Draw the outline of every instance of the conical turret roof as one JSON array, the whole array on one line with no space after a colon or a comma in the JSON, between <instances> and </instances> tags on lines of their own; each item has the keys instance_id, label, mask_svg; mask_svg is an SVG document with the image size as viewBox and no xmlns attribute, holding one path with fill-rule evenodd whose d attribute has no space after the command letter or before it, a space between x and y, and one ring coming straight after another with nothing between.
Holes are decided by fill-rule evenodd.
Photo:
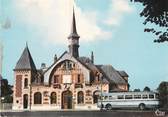
<instances>
[{"instance_id":1,"label":"conical turret roof","mask_svg":"<svg viewBox=\"0 0 168 117\"><path fill-rule=\"evenodd\" d=\"M33 60L28 47L27 44L19 60L18 61L14 70L36 70L36 67Z\"/></svg>"}]
</instances>

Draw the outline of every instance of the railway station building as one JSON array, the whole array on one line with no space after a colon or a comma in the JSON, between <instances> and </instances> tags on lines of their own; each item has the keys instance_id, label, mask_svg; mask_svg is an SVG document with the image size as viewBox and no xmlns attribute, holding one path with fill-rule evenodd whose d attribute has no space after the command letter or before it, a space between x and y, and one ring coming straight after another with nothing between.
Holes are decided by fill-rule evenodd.
<instances>
[{"instance_id":1,"label":"railway station building","mask_svg":"<svg viewBox=\"0 0 168 117\"><path fill-rule=\"evenodd\" d=\"M36 66L31 55L28 45L27 44L14 69L14 79L15 81L13 91L14 91L13 96L13 109L16 110L30 109L33 110L50 110L71 109L81 110L84 109L97 109L97 104L98 98L101 92L124 91L128 91L129 87L128 80L128 74L124 71L117 70L111 65L98 65L94 63L95 56L92 51L90 57L86 57L80 56L79 50L79 39L80 37L77 32L75 14L73 10L72 25L70 34L67 40L69 41L68 50L63 53L60 57L54 56L53 64L47 66L43 63L40 68L36 68Z\"/></svg>"}]
</instances>

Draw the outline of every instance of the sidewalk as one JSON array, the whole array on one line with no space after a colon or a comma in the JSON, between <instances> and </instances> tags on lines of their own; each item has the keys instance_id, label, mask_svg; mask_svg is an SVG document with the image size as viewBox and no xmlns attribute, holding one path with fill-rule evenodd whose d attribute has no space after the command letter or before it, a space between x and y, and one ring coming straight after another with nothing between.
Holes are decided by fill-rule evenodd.
<instances>
[{"instance_id":1,"label":"sidewalk","mask_svg":"<svg viewBox=\"0 0 168 117\"><path fill-rule=\"evenodd\" d=\"M39 111L43 112L47 111L48 112L56 112L67 111L65 112L70 111L74 111L72 112L79 111L99 111L99 109L88 109L90 110L86 109L85 110L83 109L78 110L80 109L77 110L73 109L61 109L57 110L59 109L55 110L32 110L26 109L28 110L24 109L26 110L0 110L0 112L39 112Z\"/></svg>"}]
</instances>

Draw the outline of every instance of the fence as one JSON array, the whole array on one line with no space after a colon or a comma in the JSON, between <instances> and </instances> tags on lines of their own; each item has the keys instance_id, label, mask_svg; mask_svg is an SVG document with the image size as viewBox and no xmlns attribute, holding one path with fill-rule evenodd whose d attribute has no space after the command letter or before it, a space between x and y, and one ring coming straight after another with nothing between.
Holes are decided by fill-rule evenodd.
<instances>
[{"instance_id":1,"label":"fence","mask_svg":"<svg viewBox=\"0 0 168 117\"><path fill-rule=\"evenodd\" d=\"M0 103L0 110L12 110L12 103Z\"/></svg>"}]
</instances>

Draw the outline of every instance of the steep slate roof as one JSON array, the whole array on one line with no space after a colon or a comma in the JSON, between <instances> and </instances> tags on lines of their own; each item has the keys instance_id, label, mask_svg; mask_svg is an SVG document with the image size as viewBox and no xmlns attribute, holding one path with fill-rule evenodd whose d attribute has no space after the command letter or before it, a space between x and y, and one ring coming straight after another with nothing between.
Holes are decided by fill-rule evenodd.
<instances>
[{"instance_id":1,"label":"steep slate roof","mask_svg":"<svg viewBox=\"0 0 168 117\"><path fill-rule=\"evenodd\" d=\"M79 60L84 64L92 71L94 72L97 71L101 72L103 75L103 81L107 82L108 81L112 83L120 84L124 84L128 83L121 77L127 77L125 76L129 77L128 76L124 71L120 71L120 72L115 70L112 66L113 65L94 65L90 59L91 58L85 57L80 57Z\"/></svg>"},{"instance_id":2,"label":"steep slate roof","mask_svg":"<svg viewBox=\"0 0 168 117\"><path fill-rule=\"evenodd\" d=\"M91 62L90 58L86 57L80 57L79 59L81 63L82 61L82 65L83 64L89 68L90 70L94 72L99 71L99 69Z\"/></svg>"},{"instance_id":3,"label":"steep slate roof","mask_svg":"<svg viewBox=\"0 0 168 117\"><path fill-rule=\"evenodd\" d=\"M129 77L127 73L124 71L116 71L123 77Z\"/></svg>"},{"instance_id":4,"label":"steep slate roof","mask_svg":"<svg viewBox=\"0 0 168 117\"><path fill-rule=\"evenodd\" d=\"M99 68L95 65L94 65L90 59L91 58L85 57L80 57L79 59L82 63L83 64L89 68L92 72L96 72L97 71L102 73ZM109 79L106 79L108 78L104 75L103 76L103 82L107 82L106 83L110 80ZM110 81L110 82L111 82L112 81Z\"/></svg>"},{"instance_id":5,"label":"steep slate roof","mask_svg":"<svg viewBox=\"0 0 168 117\"><path fill-rule=\"evenodd\" d=\"M103 72L103 74L104 72L106 76L112 81L117 84L125 84L126 82L125 81L120 75L112 66L113 65L97 65L97 67L99 67Z\"/></svg>"},{"instance_id":6,"label":"steep slate roof","mask_svg":"<svg viewBox=\"0 0 168 117\"><path fill-rule=\"evenodd\" d=\"M16 65L14 70L36 70L36 67L33 60L27 45L26 46L21 56Z\"/></svg>"}]
</instances>

